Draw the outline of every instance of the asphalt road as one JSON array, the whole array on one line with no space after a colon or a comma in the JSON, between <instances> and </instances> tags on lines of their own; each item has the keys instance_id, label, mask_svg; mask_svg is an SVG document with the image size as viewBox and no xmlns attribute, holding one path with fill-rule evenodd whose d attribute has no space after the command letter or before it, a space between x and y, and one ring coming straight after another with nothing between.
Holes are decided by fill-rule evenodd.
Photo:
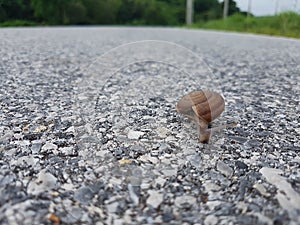
<instances>
[{"instance_id":1,"label":"asphalt road","mask_svg":"<svg viewBox=\"0 0 300 225\"><path fill-rule=\"evenodd\" d=\"M66 28L52 28L0 29L0 224L197 224L300 224L300 218L300 106L300 40L255 35L167 28L74 27ZM183 95L198 89L208 89L217 91L224 96L226 107L225 111L211 126L234 122L239 125L213 133L209 144L198 143L196 125L175 111L175 104Z\"/></svg>"}]
</instances>

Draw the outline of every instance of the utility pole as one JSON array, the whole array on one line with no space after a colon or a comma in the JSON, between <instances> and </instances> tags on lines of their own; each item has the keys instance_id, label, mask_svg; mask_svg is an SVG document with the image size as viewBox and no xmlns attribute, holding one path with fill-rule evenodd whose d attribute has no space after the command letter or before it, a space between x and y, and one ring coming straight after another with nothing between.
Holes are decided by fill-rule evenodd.
<instances>
[{"instance_id":1,"label":"utility pole","mask_svg":"<svg viewBox=\"0 0 300 225\"><path fill-rule=\"evenodd\" d=\"M193 0L186 0L186 23L187 25L191 25L193 22Z\"/></svg>"},{"instance_id":2,"label":"utility pole","mask_svg":"<svg viewBox=\"0 0 300 225\"><path fill-rule=\"evenodd\" d=\"M248 0L248 4L247 17L250 17L251 12L252 8L252 0Z\"/></svg>"},{"instance_id":3,"label":"utility pole","mask_svg":"<svg viewBox=\"0 0 300 225\"><path fill-rule=\"evenodd\" d=\"M224 21L227 17L228 15L228 12L229 0L224 0L223 16Z\"/></svg>"}]
</instances>

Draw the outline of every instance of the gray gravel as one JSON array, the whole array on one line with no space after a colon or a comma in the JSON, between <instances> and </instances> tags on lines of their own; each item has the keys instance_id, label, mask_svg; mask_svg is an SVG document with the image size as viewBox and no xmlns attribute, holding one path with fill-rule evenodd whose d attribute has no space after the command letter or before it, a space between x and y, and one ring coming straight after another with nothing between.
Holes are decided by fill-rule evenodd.
<instances>
[{"instance_id":1,"label":"gray gravel","mask_svg":"<svg viewBox=\"0 0 300 225\"><path fill-rule=\"evenodd\" d=\"M300 117L300 44L299 40L229 33L163 28L74 27L62 28L0 29L0 105L0 224L211 224L300 224ZM197 89L212 89L220 92L225 98L226 110L211 126L235 122L238 126L213 133L210 144L198 143L196 126L175 111L176 101L184 94Z\"/></svg>"}]
</instances>

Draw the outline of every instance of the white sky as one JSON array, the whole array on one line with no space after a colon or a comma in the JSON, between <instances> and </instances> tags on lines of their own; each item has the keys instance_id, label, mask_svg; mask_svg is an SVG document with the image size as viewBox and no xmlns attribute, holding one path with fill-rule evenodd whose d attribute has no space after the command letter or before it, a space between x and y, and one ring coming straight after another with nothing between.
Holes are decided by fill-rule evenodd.
<instances>
[{"instance_id":1,"label":"white sky","mask_svg":"<svg viewBox=\"0 0 300 225\"><path fill-rule=\"evenodd\" d=\"M276 6L276 1L278 1L278 12L290 10L295 11L299 13L300 11L300 0L235 0L239 8L243 11L247 11L248 7L248 1L252 1L252 13L257 16L266 15L274 15ZM297 3L297 8L295 8L295 7Z\"/></svg>"}]
</instances>

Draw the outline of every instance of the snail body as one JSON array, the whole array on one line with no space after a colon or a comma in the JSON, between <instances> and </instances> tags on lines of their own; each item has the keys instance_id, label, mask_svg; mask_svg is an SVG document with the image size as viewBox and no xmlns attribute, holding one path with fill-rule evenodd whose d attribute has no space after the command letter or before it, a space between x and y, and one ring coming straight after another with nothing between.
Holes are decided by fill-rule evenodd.
<instances>
[{"instance_id":1,"label":"snail body","mask_svg":"<svg viewBox=\"0 0 300 225\"><path fill-rule=\"evenodd\" d=\"M191 92L184 96L177 102L176 106L176 110L180 113L186 116L195 121L198 126L199 124L199 141L203 143L207 143L210 138L211 129L208 128L209 123L216 119L224 111L225 107L225 102L222 96L218 93L213 91L204 90L197 91Z\"/></svg>"}]
</instances>

